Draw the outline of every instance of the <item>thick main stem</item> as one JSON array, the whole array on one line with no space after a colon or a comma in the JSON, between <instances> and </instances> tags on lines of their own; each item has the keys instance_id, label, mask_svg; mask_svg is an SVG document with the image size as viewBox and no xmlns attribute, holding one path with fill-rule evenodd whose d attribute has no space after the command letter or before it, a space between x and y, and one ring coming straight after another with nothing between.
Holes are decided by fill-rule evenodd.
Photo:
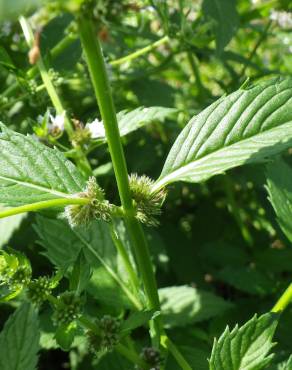
<instances>
[{"instance_id":1,"label":"thick main stem","mask_svg":"<svg viewBox=\"0 0 292 370\"><path fill-rule=\"evenodd\" d=\"M132 201L128 178L126 163L120 137L116 115L110 87L107 75L104 61L100 45L95 33L91 20L81 16L79 19L79 31L88 66L105 129L110 153L112 160L121 202L125 212L125 219L134 250L140 272L141 272L143 282L148 301L149 308L159 309L159 300L157 288L147 243L142 229L135 217L135 212Z\"/></svg>"}]
</instances>

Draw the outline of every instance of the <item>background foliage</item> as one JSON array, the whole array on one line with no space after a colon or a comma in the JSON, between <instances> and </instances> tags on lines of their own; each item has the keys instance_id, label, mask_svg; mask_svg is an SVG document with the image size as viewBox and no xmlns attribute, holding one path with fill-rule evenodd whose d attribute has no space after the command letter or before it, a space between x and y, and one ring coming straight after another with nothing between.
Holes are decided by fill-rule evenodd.
<instances>
[{"instance_id":1,"label":"background foliage","mask_svg":"<svg viewBox=\"0 0 292 370\"><path fill-rule=\"evenodd\" d=\"M284 312L277 327L273 324L266 336L274 336L276 355L267 362L265 352L252 367L236 365L212 366L215 356L211 352L214 339L224 333L233 349L237 346L230 340L235 324L243 325L255 315L268 312L291 281L292 263L292 213L291 153L289 149L277 160L261 158L263 163L238 167L198 184L171 183L158 228L145 228L154 262L164 320L169 333L194 369L203 370L210 368L215 369L292 369L291 352L292 307ZM130 173L145 174L154 179L158 178L169 151L178 135L191 118L222 96L239 89L249 78L253 81L281 75L288 77L292 75L292 9L289 0L212 0L124 1L105 0L98 2L97 10L103 26L98 29L106 59ZM9 246L28 255L33 267L33 276L50 275L56 267L63 269L83 259L90 262L81 274L82 291L86 289L88 313L100 316L106 313L122 317L134 304L125 291L127 276L109 235L108 225L103 223L94 224L85 231L72 230L65 221L53 218L54 213L44 212L40 215L15 216L0 221L0 247ZM9 8L7 1L0 1L2 21L0 31L0 116L5 125L21 134L40 135L40 115L44 116L48 108L55 113L50 100L38 74L31 71L27 56L28 48L17 20L18 4ZM100 117L80 44L70 14L55 11L32 13L38 2L32 0L22 12L28 12L36 28L41 26L41 52L69 116L85 124ZM128 369L133 367L117 353L113 352L99 360L90 355L81 335L76 334L72 350L63 353L55 339L49 304L41 312L38 324L29 305L14 310L21 300L20 295L15 301L0 304L0 323L1 329L11 313L19 320L28 319L27 331L23 328L28 347L38 349L37 339L29 333L30 327L40 325L39 369ZM29 175L27 179L42 186L56 182L56 190L64 193L80 191L85 181L77 174L62 176L62 187L55 172L42 176L41 167L58 160L36 150L28 164L22 163ZM119 200L105 137L101 134L86 150L95 175L112 203L118 204ZM0 368L4 357L8 356L15 333L9 320L5 326L6 337L0 336ZM113 62L164 37L168 36L168 40L135 60L117 64ZM0 185L5 188L6 162L22 153L11 144L0 167ZM50 199L51 195L42 189L36 193L21 193L17 202ZM139 350L147 344L147 328L140 327L133 332ZM45 135L40 139L48 146L68 147L68 140L62 136L57 143ZM68 34L70 41L62 52L54 53L52 48ZM10 188L8 192L0 194L0 202L9 197L16 200L17 188ZM121 222L116 228L121 239L128 241L124 226ZM34 369L36 359L32 353L24 370ZM249 325L257 325L260 337L262 321L272 319L263 317L258 323L254 317ZM179 368L170 356L166 369L174 370ZM0 146L6 140L5 135L12 135L5 128L0 138ZM71 9L78 3L71 0L64 3ZM34 138L27 139L27 148L34 145ZM60 291L68 288L68 283L62 282ZM61 169L64 157L57 154ZM69 159L70 151L64 150ZM183 141L179 149L184 150Z\"/></svg>"}]
</instances>

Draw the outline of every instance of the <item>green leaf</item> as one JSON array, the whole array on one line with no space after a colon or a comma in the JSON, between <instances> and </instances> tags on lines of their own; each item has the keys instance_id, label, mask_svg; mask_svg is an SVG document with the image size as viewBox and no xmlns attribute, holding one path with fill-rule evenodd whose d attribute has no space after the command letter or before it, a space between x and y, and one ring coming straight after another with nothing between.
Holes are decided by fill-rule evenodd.
<instances>
[{"instance_id":1,"label":"green leaf","mask_svg":"<svg viewBox=\"0 0 292 370\"><path fill-rule=\"evenodd\" d=\"M192 287L184 285L182 286L170 287L159 289L159 294L161 305L161 309L164 323L166 327L184 326L193 323L202 321L219 315L223 313L228 309L232 307L232 304L226 301L212 293L206 291L198 290Z\"/></svg>"},{"instance_id":2,"label":"green leaf","mask_svg":"<svg viewBox=\"0 0 292 370\"><path fill-rule=\"evenodd\" d=\"M106 305L111 306L118 310L121 308L133 308L133 305L120 286L117 282L107 271L104 267L100 266L100 267L94 269L91 279L87 288L87 290L97 301Z\"/></svg>"},{"instance_id":3,"label":"green leaf","mask_svg":"<svg viewBox=\"0 0 292 370\"><path fill-rule=\"evenodd\" d=\"M236 326L231 332L228 326L219 339L214 341L212 352L209 364L211 370L259 370L264 368L271 360L273 355L269 353L274 344L271 342L278 322L278 315L272 313L268 313L259 317L255 316L241 327Z\"/></svg>"},{"instance_id":4,"label":"green leaf","mask_svg":"<svg viewBox=\"0 0 292 370\"><path fill-rule=\"evenodd\" d=\"M4 246L10 239L15 231L19 228L22 221L26 216L26 214L18 214L20 215L16 215L6 218L0 219L0 248ZM0 210L3 210L2 206L1 208L0 206Z\"/></svg>"},{"instance_id":5,"label":"green leaf","mask_svg":"<svg viewBox=\"0 0 292 370\"><path fill-rule=\"evenodd\" d=\"M226 45L227 45L235 33L237 28L239 24L239 19L238 14L236 8L236 0L204 0L202 5L202 9L205 15L213 19L214 23L214 29L216 40L217 53L221 53Z\"/></svg>"},{"instance_id":6,"label":"green leaf","mask_svg":"<svg viewBox=\"0 0 292 370\"><path fill-rule=\"evenodd\" d=\"M69 351L74 340L77 328L75 323L72 323L68 324L63 324L60 326L58 328L55 335L55 338L60 347L65 351Z\"/></svg>"},{"instance_id":7,"label":"green leaf","mask_svg":"<svg viewBox=\"0 0 292 370\"><path fill-rule=\"evenodd\" d=\"M72 274L71 272L70 279L70 291L74 291L78 294L79 294L84 290L85 290L89 282L92 275L92 271L90 265L86 259L85 258L82 249L77 259L74 264Z\"/></svg>"},{"instance_id":8,"label":"green leaf","mask_svg":"<svg viewBox=\"0 0 292 370\"><path fill-rule=\"evenodd\" d=\"M141 107L137 108L132 111L125 110L118 113L117 116L120 133L121 136L124 136L131 132L136 130L146 125L156 121L164 121L168 117L172 115L178 111L176 109L172 108L161 107L157 106L158 107Z\"/></svg>"},{"instance_id":9,"label":"green leaf","mask_svg":"<svg viewBox=\"0 0 292 370\"><path fill-rule=\"evenodd\" d=\"M74 165L64 157L62 153L55 149L51 149L38 142L31 136L25 136L9 129L0 123L1 131L0 136L0 153L1 157L0 166L0 203L14 206L61 197L68 197L68 194L80 192L85 186L85 181Z\"/></svg>"},{"instance_id":10,"label":"green leaf","mask_svg":"<svg viewBox=\"0 0 292 370\"><path fill-rule=\"evenodd\" d=\"M9 318L5 325L3 330L0 335L0 370L35 370L36 368L38 358L37 354L39 349L39 328L38 319L35 311L31 305L27 303L25 303L17 309Z\"/></svg>"},{"instance_id":11,"label":"green leaf","mask_svg":"<svg viewBox=\"0 0 292 370\"><path fill-rule=\"evenodd\" d=\"M259 296L269 295L275 291L275 281L268 274L257 269L244 266L242 267L238 267L227 266L215 275L220 280L232 286L241 291Z\"/></svg>"},{"instance_id":12,"label":"green leaf","mask_svg":"<svg viewBox=\"0 0 292 370\"><path fill-rule=\"evenodd\" d=\"M193 348L189 346L179 346L178 348L179 350L188 362L192 368L192 369L199 370L208 370L208 358L209 352L201 350L202 349ZM168 356L166 369L169 370L181 370L181 367L180 367L172 356Z\"/></svg>"},{"instance_id":13,"label":"green leaf","mask_svg":"<svg viewBox=\"0 0 292 370\"><path fill-rule=\"evenodd\" d=\"M100 266L101 260L109 266L116 269L116 263L117 255L116 250L112 242L108 224L102 221L93 221L87 228L81 227L71 228L65 220L57 220L38 215L36 219L36 223L35 228L40 238L40 244L46 248L45 255L59 268L65 268L73 264L76 261L81 249L87 259L93 267Z\"/></svg>"},{"instance_id":14,"label":"green leaf","mask_svg":"<svg viewBox=\"0 0 292 370\"><path fill-rule=\"evenodd\" d=\"M76 260L80 252L82 245L79 238L77 238L66 221L62 220L57 220L44 217L45 216L37 215L35 229L39 237L39 242L45 249L44 255L55 265L62 270L64 270L73 264Z\"/></svg>"},{"instance_id":15,"label":"green leaf","mask_svg":"<svg viewBox=\"0 0 292 370\"><path fill-rule=\"evenodd\" d=\"M158 121L164 121L168 117L169 117L178 111L176 109L172 108L161 107L157 106L158 107L140 107L130 111L125 110L121 111L117 114L118 126L119 126L120 136L125 136L132 132L137 130L142 127L148 124ZM104 133L104 135L99 137L103 142L106 142L106 138Z\"/></svg>"},{"instance_id":16,"label":"green leaf","mask_svg":"<svg viewBox=\"0 0 292 370\"><path fill-rule=\"evenodd\" d=\"M292 168L281 159L277 159L276 161L267 166L267 170L266 174L267 178L267 184L266 188L268 192L269 199L274 209L277 216L277 220L282 230L289 240L292 242L292 175Z\"/></svg>"},{"instance_id":17,"label":"green leaf","mask_svg":"<svg viewBox=\"0 0 292 370\"><path fill-rule=\"evenodd\" d=\"M291 145L292 135L292 78L273 78L245 90L241 89L227 96L221 98L192 119L183 130L172 147L160 176L153 188L155 190L175 181L202 182L217 174L222 173L227 170L246 163L258 162L287 148Z\"/></svg>"},{"instance_id":18,"label":"green leaf","mask_svg":"<svg viewBox=\"0 0 292 370\"><path fill-rule=\"evenodd\" d=\"M108 224L101 221L92 222L87 228L80 227L72 229L66 221L50 219L38 214L35 228L40 239L39 242L46 250L44 254L58 267L63 271L74 264L81 250L82 250L87 261L93 269L92 274L87 290L96 298L107 303L111 304L117 301L123 306L132 307L125 295L125 291L127 284L124 278L124 270L121 266L121 262L111 238Z\"/></svg>"},{"instance_id":19,"label":"green leaf","mask_svg":"<svg viewBox=\"0 0 292 370\"><path fill-rule=\"evenodd\" d=\"M123 322L121 329L121 333L123 336L128 334L133 330L148 323L153 317L154 316L156 316L154 310L145 310L143 311L139 311L131 313L127 320Z\"/></svg>"},{"instance_id":20,"label":"green leaf","mask_svg":"<svg viewBox=\"0 0 292 370\"><path fill-rule=\"evenodd\" d=\"M286 363L282 364L279 369L280 370L292 370L292 355L291 355Z\"/></svg>"}]
</instances>

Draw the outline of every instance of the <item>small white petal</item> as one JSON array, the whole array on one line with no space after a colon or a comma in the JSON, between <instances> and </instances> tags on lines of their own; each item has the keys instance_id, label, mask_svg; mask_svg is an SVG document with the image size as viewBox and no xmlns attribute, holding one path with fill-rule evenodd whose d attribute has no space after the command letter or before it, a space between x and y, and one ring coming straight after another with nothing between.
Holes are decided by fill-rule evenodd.
<instances>
[{"instance_id":1,"label":"small white petal","mask_svg":"<svg viewBox=\"0 0 292 370\"><path fill-rule=\"evenodd\" d=\"M85 127L89 130L92 138L104 138L105 136L105 129L102 121L95 119L94 121L87 123Z\"/></svg>"},{"instance_id":2,"label":"small white petal","mask_svg":"<svg viewBox=\"0 0 292 370\"><path fill-rule=\"evenodd\" d=\"M62 131L64 130L65 120L65 111L63 111L62 114L57 114L55 117L50 114L49 115L50 121L51 123L50 128L52 129L56 129L56 128Z\"/></svg>"}]
</instances>

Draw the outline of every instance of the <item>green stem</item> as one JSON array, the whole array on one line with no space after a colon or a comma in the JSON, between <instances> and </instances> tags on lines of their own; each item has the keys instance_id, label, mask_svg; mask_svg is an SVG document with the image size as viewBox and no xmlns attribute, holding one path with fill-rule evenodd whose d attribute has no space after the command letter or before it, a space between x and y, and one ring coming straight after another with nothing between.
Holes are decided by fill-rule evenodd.
<instances>
[{"instance_id":1,"label":"green stem","mask_svg":"<svg viewBox=\"0 0 292 370\"><path fill-rule=\"evenodd\" d=\"M138 293L140 284L135 271L132 265L126 249L117 234L115 230L113 225L111 224L110 226L111 236L116 248L122 259L125 267L128 273L132 287L136 293Z\"/></svg>"},{"instance_id":2,"label":"green stem","mask_svg":"<svg viewBox=\"0 0 292 370\"><path fill-rule=\"evenodd\" d=\"M63 206L77 204L84 205L89 203L89 199L83 198L56 198L58 199L54 199L43 201L37 202L5 210L0 212L0 218L3 218L23 213L35 211L39 211L39 210L48 208L57 207L61 207Z\"/></svg>"},{"instance_id":3,"label":"green stem","mask_svg":"<svg viewBox=\"0 0 292 370\"><path fill-rule=\"evenodd\" d=\"M168 42L169 41L169 37L168 36L164 36L164 37L147 46L136 51L126 56L116 60L108 62L112 66L117 66L127 62L130 62L135 59L147 53L148 53L161 45Z\"/></svg>"},{"instance_id":4,"label":"green stem","mask_svg":"<svg viewBox=\"0 0 292 370\"><path fill-rule=\"evenodd\" d=\"M151 262L148 246L142 229L135 217L135 212L132 201L125 158L121 142L113 100L100 45L95 33L91 20L82 16L79 20L79 31L88 66L105 129L110 153L116 178L121 201L125 214L125 220L133 246L139 269L141 273L148 301L149 308L159 310L160 306L156 282ZM157 337L160 337L159 331L159 325L156 325L155 333Z\"/></svg>"},{"instance_id":5,"label":"green stem","mask_svg":"<svg viewBox=\"0 0 292 370\"><path fill-rule=\"evenodd\" d=\"M255 55L258 49L261 44L265 39L270 28L272 24L272 21L270 20L265 27L259 38L254 46L247 59L249 60L247 61L251 61ZM240 75L241 78L244 77L247 67L248 67L246 63L243 67L241 72Z\"/></svg>"},{"instance_id":6,"label":"green stem","mask_svg":"<svg viewBox=\"0 0 292 370\"><path fill-rule=\"evenodd\" d=\"M149 364L142 360L141 357L132 350L125 346L120 343L121 344L116 345L115 349L123 356L129 360L131 362L138 365L141 368L146 370L150 368Z\"/></svg>"},{"instance_id":7,"label":"green stem","mask_svg":"<svg viewBox=\"0 0 292 370\"><path fill-rule=\"evenodd\" d=\"M175 359L178 365L180 365L180 368L184 370L192 370L192 368L185 359L178 349L170 339L165 335L161 338L162 346L168 349Z\"/></svg>"},{"instance_id":8,"label":"green stem","mask_svg":"<svg viewBox=\"0 0 292 370\"><path fill-rule=\"evenodd\" d=\"M274 306L271 311L274 312L279 312L284 310L289 304L292 300L292 283L291 283L279 299Z\"/></svg>"},{"instance_id":9,"label":"green stem","mask_svg":"<svg viewBox=\"0 0 292 370\"><path fill-rule=\"evenodd\" d=\"M71 139L74 133L74 130L56 90L53 84L46 68L41 54L40 54L36 63L36 65L40 73L42 79L52 103L55 108L58 115L64 114L64 119L65 129L70 139ZM92 174L92 170L90 165L88 161L81 148L79 146L75 148L78 155L76 159L79 167L86 176L90 176ZM22 16L21 16L19 21L21 26L27 43L30 48L34 46L34 36L31 28L27 20Z\"/></svg>"},{"instance_id":10,"label":"green stem","mask_svg":"<svg viewBox=\"0 0 292 370\"><path fill-rule=\"evenodd\" d=\"M194 75L199 95L204 96L206 92L202 82L199 69L197 63L197 59L189 50L187 53L187 57L191 68Z\"/></svg>"},{"instance_id":11,"label":"green stem","mask_svg":"<svg viewBox=\"0 0 292 370\"><path fill-rule=\"evenodd\" d=\"M36 65L40 73L41 77L49 95L52 102L56 110L57 114L61 114L65 111L61 101L51 80L41 55L39 55ZM32 48L34 44L34 36L31 28L27 20L22 16L21 16L19 21L21 26L27 43L30 48ZM73 133L73 128L69 120L66 115L65 120L65 127L70 137Z\"/></svg>"},{"instance_id":12,"label":"green stem","mask_svg":"<svg viewBox=\"0 0 292 370\"><path fill-rule=\"evenodd\" d=\"M67 35L54 46L50 52L51 58L54 59L58 57L65 49L69 47L76 38L74 35L70 34L71 35ZM10 85L1 95L4 97L8 97L15 93L19 87L19 85L17 81L16 81ZM38 68L36 65L32 67L25 74L29 77L27 78L32 78L36 76L38 72Z\"/></svg>"},{"instance_id":13,"label":"green stem","mask_svg":"<svg viewBox=\"0 0 292 370\"><path fill-rule=\"evenodd\" d=\"M75 233L76 237L79 238L86 247L92 254L93 256L97 258L97 259L107 272L117 284L123 291L132 303L134 307L138 310L142 310L143 308L142 304L141 303L120 278L104 260L97 250L94 249L80 234L73 229L73 233Z\"/></svg>"}]
</instances>

